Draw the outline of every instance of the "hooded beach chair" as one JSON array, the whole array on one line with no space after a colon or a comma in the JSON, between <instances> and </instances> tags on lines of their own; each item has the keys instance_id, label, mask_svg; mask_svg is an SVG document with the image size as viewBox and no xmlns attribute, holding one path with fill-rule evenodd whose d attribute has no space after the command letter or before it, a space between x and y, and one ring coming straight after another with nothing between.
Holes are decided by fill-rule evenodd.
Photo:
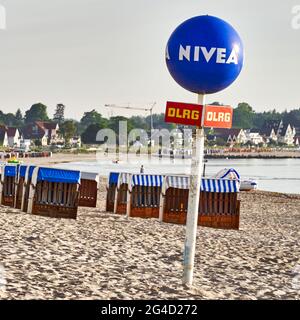
<instances>
[{"instance_id":1,"label":"hooded beach chair","mask_svg":"<svg viewBox=\"0 0 300 320\"><path fill-rule=\"evenodd\" d=\"M131 180L129 187L130 199L128 216L132 217L153 218L159 218L160 195L164 177L161 175L135 174L133 174Z\"/></svg>"},{"instance_id":2,"label":"hooded beach chair","mask_svg":"<svg viewBox=\"0 0 300 320\"><path fill-rule=\"evenodd\" d=\"M198 225L209 227L227 229L239 229L240 204L240 200L238 200L239 186L239 180L221 179L202 179L201 184L201 192L199 206ZM186 220L188 204L190 177L188 176L166 176L162 191L162 197L160 211L160 220L164 222L183 224L186 224Z\"/></svg>"},{"instance_id":3,"label":"hooded beach chair","mask_svg":"<svg viewBox=\"0 0 300 320\"><path fill-rule=\"evenodd\" d=\"M109 175L108 181L106 189L107 189L106 206L106 211L109 212L114 212L116 198L119 173L115 172L111 172Z\"/></svg>"},{"instance_id":4,"label":"hooded beach chair","mask_svg":"<svg viewBox=\"0 0 300 320\"><path fill-rule=\"evenodd\" d=\"M97 197L99 186L100 181L100 177L99 174L95 173L87 172L81 172L81 176L79 202L79 206L88 207L96 207L97 205Z\"/></svg>"},{"instance_id":5,"label":"hooded beach chair","mask_svg":"<svg viewBox=\"0 0 300 320\"><path fill-rule=\"evenodd\" d=\"M15 194L14 207L18 209L21 209L22 202L23 190L25 179L25 177L28 166L24 165L20 165L18 169L18 172L16 182L16 190Z\"/></svg>"},{"instance_id":6,"label":"hooded beach chair","mask_svg":"<svg viewBox=\"0 0 300 320\"><path fill-rule=\"evenodd\" d=\"M1 174L0 195L0 202L2 205L7 206L14 207L15 198L16 186L18 171L18 165L4 165L1 169Z\"/></svg>"},{"instance_id":7,"label":"hooded beach chair","mask_svg":"<svg viewBox=\"0 0 300 320\"><path fill-rule=\"evenodd\" d=\"M79 198L80 171L67 170L51 168L37 167L33 171L29 193L27 212L38 215L61 218L70 218L75 219L77 218L77 214Z\"/></svg>"},{"instance_id":8,"label":"hooded beach chair","mask_svg":"<svg viewBox=\"0 0 300 320\"><path fill-rule=\"evenodd\" d=\"M24 179L22 190L21 201L21 205L20 209L24 212L27 212L28 205L29 193L33 172L36 167L37 166L27 166ZM20 183L20 181L18 185L19 187ZM19 192L18 195L19 197Z\"/></svg>"},{"instance_id":9,"label":"hooded beach chair","mask_svg":"<svg viewBox=\"0 0 300 320\"><path fill-rule=\"evenodd\" d=\"M128 213L130 209L129 206L129 199L130 197L129 186L131 183L132 174L123 172L119 174L118 180L117 189L115 200L114 213L119 214L127 214L127 211Z\"/></svg>"}]
</instances>

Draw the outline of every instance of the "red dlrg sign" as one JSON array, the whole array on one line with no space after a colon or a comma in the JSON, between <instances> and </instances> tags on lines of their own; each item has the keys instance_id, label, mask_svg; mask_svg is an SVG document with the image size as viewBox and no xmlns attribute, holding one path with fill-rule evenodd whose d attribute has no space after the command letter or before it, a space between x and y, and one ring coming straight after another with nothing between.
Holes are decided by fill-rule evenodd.
<instances>
[{"instance_id":1,"label":"red dlrg sign","mask_svg":"<svg viewBox=\"0 0 300 320\"><path fill-rule=\"evenodd\" d=\"M165 122L187 125L196 126L212 127L217 128L232 128L233 108L229 106L220 106L206 105L204 106L196 104L192 104L173 102L167 102L165 117ZM202 124L202 115L204 111L204 118Z\"/></svg>"},{"instance_id":2,"label":"red dlrg sign","mask_svg":"<svg viewBox=\"0 0 300 320\"><path fill-rule=\"evenodd\" d=\"M167 104L165 116L165 122L175 123L179 124L197 126L201 126L201 121L202 117L203 107L202 105L173 102L167 102Z\"/></svg>"},{"instance_id":3,"label":"red dlrg sign","mask_svg":"<svg viewBox=\"0 0 300 320\"><path fill-rule=\"evenodd\" d=\"M232 107L228 106L218 106L206 105L205 108L204 122L203 125L204 127L225 128L231 128L232 126L233 111Z\"/></svg>"}]
</instances>

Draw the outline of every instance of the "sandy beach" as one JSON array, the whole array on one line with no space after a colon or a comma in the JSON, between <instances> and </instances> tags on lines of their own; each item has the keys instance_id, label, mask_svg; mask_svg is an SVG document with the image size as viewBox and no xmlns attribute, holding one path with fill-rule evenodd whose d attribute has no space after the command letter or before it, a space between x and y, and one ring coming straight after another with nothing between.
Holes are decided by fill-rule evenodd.
<instances>
[{"instance_id":1,"label":"sandy beach","mask_svg":"<svg viewBox=\"0 0 300 320\"><path fill-rule=\"evenodd\" d=\"M77 221L70 220L47 218L25 214L16 209L0 206L0 299L300 299L300 196L263 192L259 191L239 194L242 201L240 231L218 230L198 227L194 287L190 289L184 287L181 282L183 249L185 230L185 226L160 223L153 219L127 218L105 212L106 178L102 178L97 208L80 208ZM53 156L48 163L53 163L62 159ZM48 160L34 159L35 164L42 160L46 164ZM73 157L70 161L79 161Z\"/></svg>"},{"instance_id":2,"label":"sandy beach","mask_svg":"<svg viewBox=\"0 0 300 320\"><path fill-rule=\"evenodd\" d=\"M22 163L43 166L49 166L64 163L83 161L96 161L97 157L96 158L96 153L86 153L88 154L81 153L77 154L69 153L56 153L51 157L29 158L23 158L21 159Z\"/></svg>"}]
</instances>

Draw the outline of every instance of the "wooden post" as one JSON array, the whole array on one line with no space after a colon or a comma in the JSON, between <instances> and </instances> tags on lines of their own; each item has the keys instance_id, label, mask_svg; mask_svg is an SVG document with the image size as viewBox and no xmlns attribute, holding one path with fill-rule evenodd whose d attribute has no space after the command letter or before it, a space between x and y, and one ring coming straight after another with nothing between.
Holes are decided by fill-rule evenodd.
<instances>
[{"instance_id":1,"label":"wooden post","mask_svg":"<svg viewBox=\"0 0 300 320\"><path fill-rule=\"evenodd\" d=\"M40 167L36 167L33 172L31 182L29 191L28 202L27 213L32 213L34 197L36 184L37 184L37 179L39 168Z\"/></svg>"},{"instance_id":2,"label":"wooden post","mask_svg":"<svg viewBox=\"0 0 300 320\"><path fill-rule=\"evenodd\" d=\"M16 208L18 193L19 189L20 175L20 170L21 166L19 166L18 171L16 174L16 175L14 183L14 194L13 207ZM27 172L27 169L26 170Z\"/></svg>"},{"instance_id":3,"label":"wooden post","mask_svg":"<svg viewBox=\"0 0 300 320\"><path fill-rule=\"evenodd\" d=\"M118 194L119 192L122 179L122 173L120 173L118 177L117 185L115 190L114 201L114 206L113 213L116 214L117 210Z\"/></svg>"},{"instance_id":4,"label":"wooden post","mask_svg":"<svg viewBox=\"0 0 300 320\"><path fill-rule=\"evenodd\" d=\"M126 213L126 217L129 218L131 214L131 200L132 184L132 175L130 175L128 180L127 197Z\"/></svg>"},{"instance_id":5,"label":"wooden post","mask_svg":"<svg viewBox=\"0 0 300 320\"><path fill-rule=\"evenodd\" d=\"M25 173L24 183L23 185L21 201L21 211L23 211L24 210L25 196L28 182L29 178L29 176L30 166L28 166Z\"/></svg>"}]
</instances>

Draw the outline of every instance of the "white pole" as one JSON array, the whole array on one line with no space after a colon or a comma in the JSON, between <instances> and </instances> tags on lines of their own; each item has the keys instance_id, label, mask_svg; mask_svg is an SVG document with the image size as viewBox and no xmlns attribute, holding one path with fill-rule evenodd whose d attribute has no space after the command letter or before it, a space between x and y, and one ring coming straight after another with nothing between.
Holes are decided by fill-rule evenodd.
<instances>
[{"instance_id":1,"label":"white pole","mask_svg":"<svg viewBox=\"0 0 300 320\"><path fill-rule=\"evenodd\" d=\"M184 252L184 268L183 283L191 287L193 280L193 274L195 253L198 218L198 212L200 196L201 179L202 171L204 148L204 131L203 127L198 127L200 128L196 128L196 136L193 140L192 151L192 162L190 182L188 205L187 219L186 226L186 234ZM198 104L204 106L205 102L205 96L198 94ZM203 113L202 117L201 124L203 123L204 113L205 111L203 107Z\"/></svg>"}]
</instances>

